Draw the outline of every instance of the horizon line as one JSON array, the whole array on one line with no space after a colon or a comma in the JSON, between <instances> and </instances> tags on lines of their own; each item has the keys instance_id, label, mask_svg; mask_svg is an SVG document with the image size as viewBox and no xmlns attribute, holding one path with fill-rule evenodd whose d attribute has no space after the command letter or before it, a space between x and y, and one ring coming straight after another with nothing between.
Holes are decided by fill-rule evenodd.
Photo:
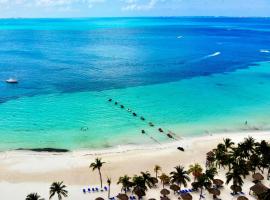
<instances>
[{"instance_id":1,"label":"horizon line","mask_svg":"<svg viewBox=\"0 0 270 200\"><path fill-rule=\"evenodd\" d=\"M209 16L195 16L189 15L191 16L185 15L187 16L98 16L72 17L73 16L67 17L0 17L0 20L5 19L83 19L100 18L270 18L270 16L221 16Z\"/></svg>"}]
</instances>

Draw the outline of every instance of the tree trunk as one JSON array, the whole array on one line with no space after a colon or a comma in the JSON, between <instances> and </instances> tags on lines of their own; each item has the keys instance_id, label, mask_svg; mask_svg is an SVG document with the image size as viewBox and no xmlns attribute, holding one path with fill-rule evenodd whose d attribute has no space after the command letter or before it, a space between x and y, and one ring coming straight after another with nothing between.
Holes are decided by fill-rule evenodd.
<instances>
[{"instance_id":1,"label":"tree trunk","mask_svg":"<svg viewBox=\"0 0 270 200\"><path fill-rule=\"evenodd\" d=\"M156 170L156 178L157 180L157 176L158 172Z\"/></svg>"},{"instance_id":2,"label":"tree trunk","mask_svg":"<svg viewBox=\"0 0 270 200\"><path fill-rule=\"evenodd\" d=\"M108 199L110 199L110 185L108 185Z\"/></svg>"},{"instance_id":3,"label":"tree trunk","mask_svg":"<svg viewBox=\"0 0 270 200\"><path fill-rule=\"evenodd\" d=\"M98 170L99 172L100 180L101 186L101 190L102 188L102 177L100 169Z\"/></svg>"},{"instance_id":4,"label":"tree trunk","mask_svg":"<svg viewBox=\"0 0 270 200\"><path fill-rule=\"evenodd\" d=\"M199 200L201 200L203 191L203 188L201 187L200 197Z\"/></svg>"}]
</instances>

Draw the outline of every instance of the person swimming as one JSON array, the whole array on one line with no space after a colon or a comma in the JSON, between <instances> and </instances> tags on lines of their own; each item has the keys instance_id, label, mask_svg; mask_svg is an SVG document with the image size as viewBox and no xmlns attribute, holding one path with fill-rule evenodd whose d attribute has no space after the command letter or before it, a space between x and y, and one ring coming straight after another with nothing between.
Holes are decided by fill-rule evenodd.
<instances>
[{"instance_id":1,"label":"person swimming","mask_svg":"<svg viewBox=\"0 0 270 200\"><path fill-rule=\"evenodd\" d=\"M144 134L146 133L145 130L142 130L141 133Z\"/></svg>"},{"instance_id":2,"label":"person swimming","mask_svg":"<svg viewBox=\"0 0 270 200\"><path fill-rule=\"evenodd\" d=\"M145 121L145 118L143 117L139 118L143 121Z\"/></svg>"},{"instance_id":3,"label":"person swimming","mask_svg":"<svg viewBox=\"0 0 270 200\"><path fill-rule=\"evenodd\" d=\"M88 130L88 127L81 127L81 131L85 131L84 132Z\"/></svg>"},{"instance_id":4,"label":"person swimming","mask_svg":"<svg viewBox=\"0 0 270 200\"><path fill-rule=\"evenodd\" d=\"M123 105L119 106L123 109L124 109L124 106Z\"/></svg>"},{"instance_id":5,"label":"person swimming","mask_svg":"<svg viewBox=\"0 0 270 200\"><path fill-rule=\"evenodd\" d=\"M118 105L118 102L115 102L115 105Z\"/></svg>"},{"instance_id":6,"label":"person swimming","mask_svg":"<svg viewBox=\"0 0 270 200\"><path fill-rule=\"evenodd\" d=\"M107 100L110 102L112 102L112 99Z\"/></svg>"},{"instance_id":7,"label":"person swimming","mask_svg":"<svg viewBox=\"0 0 270 200\"><path fill-rule=\"evenodd\" d=\"M138 115L134 112L133 115L135 117Z\"/></svg>"}]
</instances>

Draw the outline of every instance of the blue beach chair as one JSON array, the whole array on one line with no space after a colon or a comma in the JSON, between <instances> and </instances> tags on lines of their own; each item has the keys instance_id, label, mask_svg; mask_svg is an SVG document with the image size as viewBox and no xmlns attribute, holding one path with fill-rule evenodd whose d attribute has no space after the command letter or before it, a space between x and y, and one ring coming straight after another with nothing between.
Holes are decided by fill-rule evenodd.
<instances>
[{"instance_id":1,"label":"blue beach chair","mask_svg":"<svg viewBox=\"0 0 270 200\"><path fill-rule=\"evenodd\" d=\"M88 188L88 192L90 193L91 192L91 188Z\"/></svg>"},{"instance_id":2,"label":"blue beach chair","mask_svg":"<svg viewBox=\"0 0 270 200\"><path fill-rule=\"evenodd\" d=\"M83 193L86 193L86 189L83 189Z\"/></svg>"}]
</instances>

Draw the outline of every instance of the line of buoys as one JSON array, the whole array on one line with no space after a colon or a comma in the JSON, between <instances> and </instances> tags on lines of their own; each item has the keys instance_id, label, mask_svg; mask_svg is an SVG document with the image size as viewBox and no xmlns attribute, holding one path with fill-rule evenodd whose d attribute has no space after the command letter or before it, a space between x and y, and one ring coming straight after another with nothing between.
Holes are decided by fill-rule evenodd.
<instances>
[{"instance_id":1,"label":"line of buoys","mask_svg":"<svg viewBox=\"0 0 270 200\"><path fill-rule=\"evenodd\" d=\"M162 128L157 129L159 130L159 132L163 133L164 132Z\"/></svg>"},{"instance_id":2,"label":"line of buoys","mask_svg":"<svg viewBox=\"0 0 270 200\"><path fill-rule=\"evenodd\" d=\"M166 134L167 137L171 139L175 139L175 140L177 139L173 137L175 136L176 138L175 134L170 131ZM136 117L138 116L136 112L134 112L129 108L127 108L127 111L131 113L132 113L133 116ZM158 128L158 130L160 133L164 133L164 130L162 128ZM151 127L152 127L156 126L151 122L150 122L147 124ZM120 106L121 109L124 109L125 107L122 103ZM145 118L142 116L139 118L143 121L145 121ZM142 134L146 134L145 130L142 130L141 132ZM113 103L116 105L118 105L118 102L116 101ZM111 102L114 100L112 99L107 100L110 102Z\"/></svg>"}]
</instances>

